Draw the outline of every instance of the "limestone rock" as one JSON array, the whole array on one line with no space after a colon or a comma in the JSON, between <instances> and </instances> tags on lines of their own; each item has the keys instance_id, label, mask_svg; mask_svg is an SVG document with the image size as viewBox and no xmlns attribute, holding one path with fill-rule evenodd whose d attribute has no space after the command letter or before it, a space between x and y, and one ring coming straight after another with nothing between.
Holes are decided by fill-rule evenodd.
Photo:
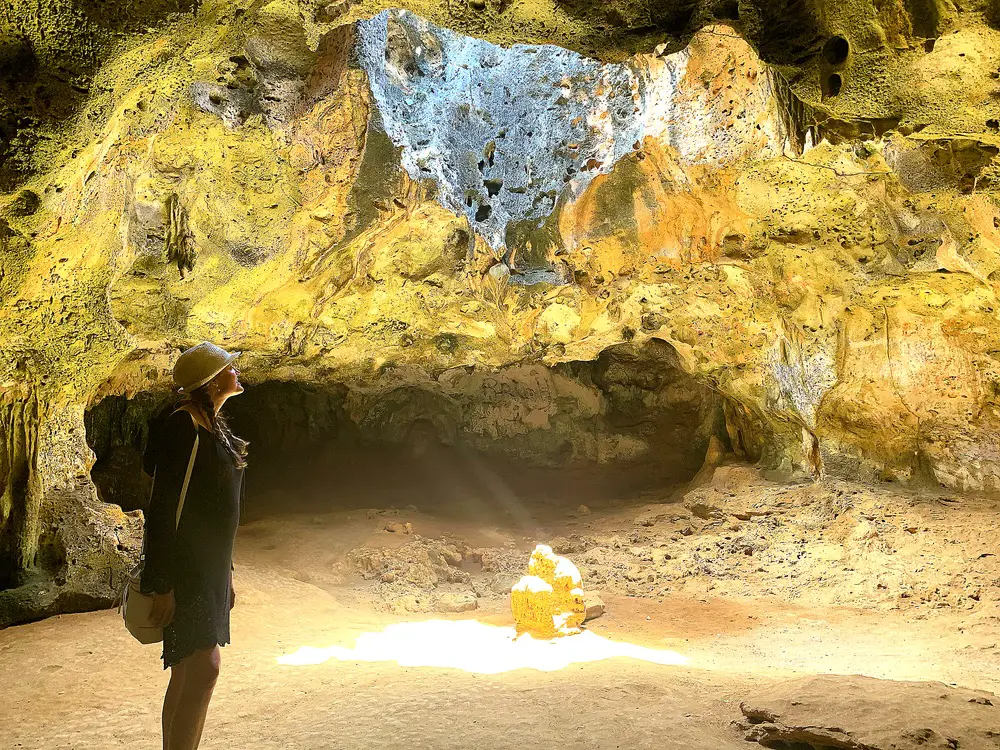
<instances>
[{"instance_id":1,"label":"limestone rock","mask_svg":"<svg viewBox=\"0 0 1000 750\"><path fill-rule=\"evenodd\" d=\"M73 4L13 3L0 35L0 115L6 143L0 179L0 465L0 588L40 592L79 573L87 582L66 606L108 602L108 585L77 556L50 549L48 518L64 518L66 537L92 534L114 572L127 564L132 538L116 541L119 523L88 527L95 500L81 413L108 398L165 397L175 352L204 338L241 351L248 380L316 383L346 389L343 413L365 439L402 440L421 432L446 445L461 437L476 449L552 466L580 460L616 464L672 457L691 476L715 455L712 436L775 479L840 476L986 492L1000 491L1000 417L996 275L1000 270L1000 103L996 94L997 14L982 15L987 3L884 2L667 2L650 21L648 2L561 2L538 23L538 3L404 4L426 19L369 0L348 4L303 0L226 4L183 1L118 13L110 2L81 15ZM415 550L398 574L430 588L458 573ZM196 264L168 265L166 243ZM712 506L739 517L747 515L724 500ZM740 31L722 24L738 5Z\"/></svg>"},{"instance_id":2,"label":"limestone rock","mask_svg":"<svg viewBox=\"0 0 1000 750\"><path fill-rule=\"evenodd\" d=\"M583 598L582 579L575 565L568 558L557 556L548 545L538 545L532 553L526 575L511 588L511 604L518 633L526 632L539 637L548 638L577 633L584 620L586 609Z\"/></svg>"},{"instance_id":3,"label":"limestone rock","mask_svg":"<svg viewBox=\"0 0 1000 750\"><path fill-rule=\"evenodd\" d=\"M518 575L510 573L499 573L494 576L490 582L489 589L493 594L509 594L513 586L521 579Z\"/></svg>"},{"instance_id":4,"label":"limestone rock","mask_svg":"<svg viewBox=\"0 0 1000 750\"><path fill-rule=\"evenodd\" d=\"M584 594L585 615L584 620L586 622L601 617L606 611L605 603L598 593L589 592Z\"/></svg>"},{"instance_id":5,"label":"limestone rock","mask_svg":"<svg viewBox=\"0 0 1000 750\"><path fill-rule=\"evenodd\" d=\"M475 595L471 594L458 594L448 593L439 597L435 603L434 608L436 611L446 613L460 613L475 610L479 606Z\"/></svg>"},{"instance_id":6,"label":"limestone rock","mask_svg":"<svg viewBox=\"0 0 1000 750\"><path fill-rule=\"evenodd\" d=\"M0 617L0 627L41 618L62 612L78 612L112 605L120 595L129 571L138 561L142 532L142 518L140 512L124 513L119 506L100 502L88 475L88 450L84 441L82 409L42 401L33 393L20 402L5 401L0 391L0 433L4 436L0 457L7 475L0 481Z\"/></svg>"},{"instance_id":7,"label":"limestone rock","mask_svg":"<svg viewBox=\"0 0 1000 750\"><path fill-rule=\"evenodd\" d=\"M346 565L366 580L379 580L384 583L417 588L428 592L443 583L469 583L469 574L457 567L463 557L454 546L438 540L427 540L415 535L406 535L407 542L398 547L361 547L351 550L346 557Z\"/></svg>"}]
</instances>

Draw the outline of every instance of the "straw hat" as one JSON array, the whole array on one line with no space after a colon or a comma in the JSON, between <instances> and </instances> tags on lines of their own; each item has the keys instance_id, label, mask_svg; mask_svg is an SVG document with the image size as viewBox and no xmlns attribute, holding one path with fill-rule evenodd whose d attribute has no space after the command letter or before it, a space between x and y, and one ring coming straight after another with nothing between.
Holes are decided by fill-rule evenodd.
<instances>
[{"instance_id":1,"label":"straw hat","mask_svg":"<svg viewBox=\"0 0 1000 750\"><path fill-rule=\"evenodd\" d=\"M227 367L242 353L240 352L231 353L209 342L204 342L184 351L179 357L173 369L173 379L183 393L189 393L206 384Z\"/></svg>"}]
</instances>

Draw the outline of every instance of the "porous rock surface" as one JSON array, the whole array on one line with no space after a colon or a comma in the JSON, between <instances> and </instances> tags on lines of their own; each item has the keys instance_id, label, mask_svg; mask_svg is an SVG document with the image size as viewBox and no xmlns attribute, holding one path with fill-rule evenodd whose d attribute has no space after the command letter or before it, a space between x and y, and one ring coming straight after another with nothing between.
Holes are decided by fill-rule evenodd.
<instances>
[{"instance_id":1,"label":"porous rock surface","mask_svg":"<svg viewBox=\"0 0 1000 750\"><path fill-rule=\"evenodd\" d=\"M454 407L456 384L510 367L573 367L617 346L666 346L684 376L718 394L725 448L758 462L774 478L838 475L993 492L1000 486L997 309L1000 30L989 3L664 3L468 3L407 3L426 22L378 3L264 2L147 3L136 14L62 2L0 10L0 70L3 88L0 223L0 565L6 621L40 616L78 581L88 595L64 600L108 603L136 550L135 521L94 498L83 412L104 398L165 392L175 351L204 338L242 350L248 380L296 380L349 389L354 407L403 388L443 413ZM463 429L530 461L542 439L510 439L557 423L543 404L508 419L531 428L509 434L471 418ZM633 458L651 443L621 434L603 454L599 441L569 451L577 458ZM376 410L367 432L394 431ZM631 385L647 406L660 391ZM561 125L527 135L530 121Z\"/></svg>"}]
</instances>

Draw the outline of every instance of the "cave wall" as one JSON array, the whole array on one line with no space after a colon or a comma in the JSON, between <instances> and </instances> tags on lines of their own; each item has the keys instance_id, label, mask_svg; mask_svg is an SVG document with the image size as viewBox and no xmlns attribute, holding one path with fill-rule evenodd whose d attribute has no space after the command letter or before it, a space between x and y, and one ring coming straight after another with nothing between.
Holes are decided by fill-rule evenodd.
<instances>
[{"instance_id":1,"label":"cave wall","mask_svg":"<svg viewBox=\"0 0 1000 750\"><path fill-rule=\"evenodd\" d=\"M226 410L232 428L251 445L246 494L251 505L279 489L281 496L317 495L316 503L336 503L336 491L349 471L351 483L366 471L409 472L429 448L449 448L434 459L439 462L462 461L470 456L507 476L534 469L594 469L629 472L649 484L689 481L703 465L711 438L728 441L722 398L682 370L677 354L667 343L655 339L644 345L620 344L603 351L596 360L555 365L516 365L486 372L457 367L433 376L417 368L387 369L367 382L352 384L273 380L248 387L243 395L228 402ZM161 391L147 391L131 396L107 396L86 411L87 442L97 458L90 473L101 499L127 510L145 509L151 482L142 469L150 421L173 403L173 397ZM445 474L449 468L438 463L435 470Z\"/></svg>"},{"instance_id":2,"label":"cave wall","mask_svg":"<svg viewBox=\"0 0 1000 750\"><path fill-rule=\"evenodd\" d=\"M86 444L82 405L46 403L30 392L12 400L9 391L0 405L0 421L5 441L0 453L0 474L4 490L0 505L0 626L64 612L84 611L111 604L118 595L128 569L137 562L142 520L138 515L127 515L118 507L99 502L89 475L91 453Z\"/></svg>"},{"instance_id":3,"label":"cave wall","mask_svg":"<svg viewBox=\"0 0 1000 750\"><path fill-rule=\"evenodd\" d=\"M24 588L35 575L68 582L90 570L66 545L118 550L116 571L125 566L135 540L119 540L133 518L97 502L88 474L94 456L84 439L84 409L104 398L166 390L176 352L204 337L243 351L248 380L351 384L358 425L381 395L422 382L444 391L515 368L555 368L596 361L612 347L661 339L677 353L679 368L723 397L732 446L780 477L844 474L991 492L999 486L996 343L1000 34L986 4L905 1L600 4L469 3L449 12L435 2L407 6L450 32L398 12L370 20L381 5L275 1L267 3L163 3L107 20L95 4L62 2L41 13L19 5L0 10L0 59L5 85L58 80L60 61L78 54L82 68L50 91L84 82L59 114L24 115L50 95L38 89L6 101L0 211L0 389L4 405L0 535L7 580ZM492 62L525 78L510 93L573 116L556 142L521 139L498 145L501 114L490 124ZM450 70L444 58L457 49L473 106L461 122L458 100L428 99L427 81ZM454 37L463 33L506 44L558 42L557 65L517 65L510 52ZM537 169L534 187L493 172L515 163ZM371 57L371 27L385 23L388 58ZM94 516L107 522L73 521L53 548L52 519ZM570 446L574 456L598 458L597 443ZM626 81L631 95L613 97L604 83Z\"/></svg>"},{"instance_id":4,"label":"cave wall","mask_svg":"<svg viewBox=\"0 0 1000 750\"><path fill-rule=\"evenodd\" d=\"M607 348L594 361L561 363L551 367L540 364L513 365L499 369L451 368L435 376L415 367L387 368L379 376L348 392L344 409L362 439L393 443L404 442L414 425L425 423L437 441L447 444L461 443L485 455L506 458L516 465L562 467L595 465L641 466L677 480L688 480L702 466L711 436L726 437L721 398L682 369L679 357L670 345L654 339L644 345L620 344Z\"/></svg>"}]
</instances>

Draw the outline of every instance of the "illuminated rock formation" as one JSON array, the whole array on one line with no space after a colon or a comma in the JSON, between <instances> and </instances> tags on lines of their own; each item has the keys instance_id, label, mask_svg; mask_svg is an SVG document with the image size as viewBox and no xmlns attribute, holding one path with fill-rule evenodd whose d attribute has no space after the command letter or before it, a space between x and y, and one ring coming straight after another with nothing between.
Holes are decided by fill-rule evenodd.
<instances>
[{"instance_id":1,"label":"illuminated rock formation","mask_svg":"<svg viewBox=\"0 0 1000 750\"><path fill-rule=\"evenodd\" d=\"M527 572L511 589L511 604L517 631L543 638L548 638L578 633L586 615L581 576L577 568L569 559L555 554L548 545L538 545L532 553Z\"/></svg>"}]
</instances>

